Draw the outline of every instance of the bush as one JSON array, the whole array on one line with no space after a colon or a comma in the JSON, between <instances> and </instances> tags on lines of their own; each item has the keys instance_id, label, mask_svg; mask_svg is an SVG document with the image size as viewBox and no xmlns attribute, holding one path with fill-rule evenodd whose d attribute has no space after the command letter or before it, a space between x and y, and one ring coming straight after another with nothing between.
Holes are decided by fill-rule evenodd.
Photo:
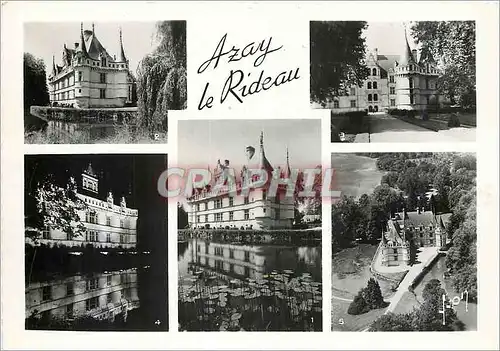
<instances>
[{"instance_id":1,"label":"bush","mask_svg":"<svg viewBox=\"0 0 500 351\"><path fill-rule=\"evenodd\" d=\"M410 118L415 118L415 111L413 110L408 110L407 112L407 116Z\"/></svg>"},{"instance_id":2,"label":"bush","mask_svg":"<svg viewBox=\"0 0 500 351\"><path fill-rule=\"evenodd\" d=\"M362 295L361 290L356 296L349 306L347 313L351 315L357 315L365 313L369 311L370 309L368 305Z\"/></svg>"},{"instance_id":3,"label":"bush","mask_svg":"<svg viewBox=\"0 0 500 351\"><path fill-rule=\"evenodd\" d=\"M460 127L460 120L458 116L458 114L453 114L449 116L448 121L448 127L452 128L455 127Z\"/></svg>"},{"instance_id":4,"label":"bush","mask_svg":"<svg viewBox=\"0 0 500 351\"><path fill-rule=\"evenodd\" d=\"M424 110L422 113L422 120L424 121L428 121L429 119L429 115L427 110Z\"/></svg>"}]
</instances>

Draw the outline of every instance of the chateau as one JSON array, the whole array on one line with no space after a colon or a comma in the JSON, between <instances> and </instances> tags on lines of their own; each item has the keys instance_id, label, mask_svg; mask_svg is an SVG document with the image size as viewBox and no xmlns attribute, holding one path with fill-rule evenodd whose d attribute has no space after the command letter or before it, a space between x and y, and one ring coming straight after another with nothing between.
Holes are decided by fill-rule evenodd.
<instances>
[{"instance_id":1,"label":"chateau","mask_svg":"<svg viewBox=\"0 0 500 351\"><path fill-rule=\"evenodd\" d=\"M333 113L342 113L350 111L361 111L376 112L393 109L418 110L424 110L430 106L440 104L440 97L437 91L436 85L439 74L435 61L429 52L421 51L419 55L416 49L411 50L405 33L405 51L400 55L387 55L379 54L376 48L366 59L366 65L368 69L368 77L360 88L356 85L349 88L347 95L337 97L327 104L327 108L332 109Z\"/></svg>"},{"instance_id":2,"label":"chateau","mask_svg":"<svg viewBox=\"0 0 500 351\"><path fill-rule=\"evenodd\" d=\"M139 302L137 280L137 272L134 268L122 271L96 274L90 277L83 274L55 280L48 282L30 283L25 292L26 308L25 317L28 318L33 315L44 320L50 320L54 319L69 320L84 316L90 316L100 320L105 319L113 321L118 314L122 314L126 318L128 311L139 307Z\"/></svg>"},{"instance_id":3,"label":"chateau","mask_svg":"<svg viewBox=\"0 0 500 351\"><path fill-rule=\"evenodd\" d=\"M188 205L188 221L191 228L214 228L261 229L280 229L292 227L294 216L294 198L286 195L286 190L282 187L278 187L276 194L267 194L268 187L254 188L246 185L251 183L249 170L261 169L268 173L268 186L272 177L279 177L288 178L291 174L287 150L286 166L283 172L278 168L273 168L265 155L263 140L263 136L261 132L260 141L260 154L255 155L255 148L251 146L246 147L247 161L241 172L241 182L236 185L238 195L232 196L228 186L220 183L228 180L227 173L229 169L229 160L225 160L223 165L219 161L212 173L215 185L214 189L209 185L201 189L196 189L191 197L187 199Z\"/></svg>"},{"instance_id":4,"label":"chateau","mask_svg":"<svg viewBox=\"0 0 500 351\"><path fill-rule=\"evenodd\" d=\"M123 107L127 104L132 104L135 85L134 79L129 70L129 61L126 57L123 45L121 29L119 34L120 50L118 57L110 55L98 39L93 25L91 30L83 30L82 23L79 43L75 41L73 49L64 45L61 65L57 65L53 56L52 70L48 78L50 105L80 108L105 107Z\"/></svg>"},{"instance_id":5,"label":"chateau","mask_svg":"<svg viewBox=\"0 0 500 351\"><path fill-rule=\"evenodd\" d=\"M77 236L70 238L68 234L57 229L46 227L40 239L40 243L50 246L56 245L71 247L91 244L95 247L102 248L116 248L120 247L125 249L136 248L137 236L136 224L138 216L138 210L127 207L125 198L122 197L119 205L114 204L114 198L112 192L109 192L106 201L98 199L99 183L98 177L90 163L87 168L81 174L82 183L78 190L76 196L86 204L87 210L77 211L81 221L86 226L86 231L85 236ZM31 239L26 238L27 242Z\"/></svg>"},{"instance_id":6,"label":"chateau","mask_svg":"<svg viewBox=\"0 0 500 351\"><path fill-rule=\"evenodd\" d=\"M395 213L387 223L387 227L382 236L381 248L382 260L382 264L386 266L394 266L411 263L412 249L420 247L441 247L446 245L446 230L451 213L437 214L432 211L425 211L423 207L416 210L418 211L409 212Z\"/></svg>"}]
</instances>

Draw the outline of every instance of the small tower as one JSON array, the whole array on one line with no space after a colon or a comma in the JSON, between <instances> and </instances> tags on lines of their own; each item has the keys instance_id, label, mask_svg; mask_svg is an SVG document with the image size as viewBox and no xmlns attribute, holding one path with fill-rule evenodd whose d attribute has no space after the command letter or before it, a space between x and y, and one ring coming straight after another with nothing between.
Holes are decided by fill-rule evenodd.
<instances>
[{"instance_id":1,"label":"small tower","mask_svg":"<svg viewBox=\"0 0 500 351\"><path fill-rule=\"evenodd\" d=\"M90 162L89 163L87 167L82 173L82 189L92 192L96 194L98 193L98 179L97 175L94 171Z\"/></svg>"},{"instance_id":2,"label":"small tower","mask_svg":"<svg viewBox=\"0 0 500 351\"><path fill-rule=\"evenodd\" d=\"M124 196L121 197L120 205L121 209L125 209L126 207L126 201Z\"/></svg>"},{"instance_id":3,"label":"small tower","mask_svg":"<svg viewBox=\"0 0 500 351\"><path fill-rule=\"evenodd\" d=\"M113 195L111 191L109 191L107 197L107 199L108 207L112 207L113 203L114 205L114 200Z\"/></svg>"},{"instance_id":4,"label":"small tower","mask_svg":"<svg viewBox=\"0 0 500 351\"><path fill-rule=\"evenodd\" d=\"M404 31L405 41L405 48L396 67L396 94L397 106L399 109L414 110L419 103L419 67L412 51L409 46L406 29L406 26Z\"/></svg>"},{"instance_id":5,"label":"small tower","mask_svg":"<svg viewBox=\"0 0 500 351\"><path fill-rule=\"evenodd\" d=\"M122 36L122 30L120 26L119 35L120 47L119 62L123 62L126 63L128 62L124 52Z\"/></svg>"}]
</instances>

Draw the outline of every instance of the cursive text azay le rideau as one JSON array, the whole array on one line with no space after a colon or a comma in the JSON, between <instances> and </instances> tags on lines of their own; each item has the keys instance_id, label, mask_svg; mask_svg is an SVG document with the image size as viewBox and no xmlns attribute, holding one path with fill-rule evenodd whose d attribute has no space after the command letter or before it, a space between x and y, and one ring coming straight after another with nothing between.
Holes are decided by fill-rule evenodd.
<instances>
[{"instance_id":1,"label":"cursive text azay le rideau","mask_svg":"<svg viewBox=\"0 0 500 351\"><path fill-rule=\"evenodd\" d=\"M251 72L245 72L239 68L235 70L231 69L222 89L220 96L220 104L222 104L229 98L233 98L242 103L245 97L273 88L300 78L299 72L299 68L290 70L286 70L274 75L267 75L262 68L259 73ZM283 46L272 46L272 37L266 38L258 42L250 42L241 49L233 45L230 49L226 49L227 33L222 36L211 57L200 65L198 69L198 74L205 72L209 67L213 66L213 70L217 69L221 59L227 59L228 64L239 61L249 57L253 58L253 67L259 67L264 63L269 54L277 52L283 48ZM206 108L213 108L214 97L209 93L210 82L207 82L198 105L199 110Z\"/></svg>"}]
</instances>

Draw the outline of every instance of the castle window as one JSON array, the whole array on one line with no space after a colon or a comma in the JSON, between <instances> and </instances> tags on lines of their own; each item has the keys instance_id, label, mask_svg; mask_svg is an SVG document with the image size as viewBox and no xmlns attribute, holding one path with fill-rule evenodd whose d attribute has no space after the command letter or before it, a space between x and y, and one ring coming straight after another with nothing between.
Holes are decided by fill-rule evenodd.
<instances>
[{"instance_id":1,"label":"castle window","mask_svg":"<svg viewBox=\"0 0 500 351\"><path fill-rule=\"evenodd\" d=\"M106 277L106 286L111 286L112 282L112 277L113 276L109 275L107 276Z\"/></svg>"},{"instance_id":2,"label":"castle window","mask_svg":"<svg viewBox=\"0 0 500 351\"><path fill-rule=\"evenodd\" d=\"M372 69L372 74L373 76L377 76L377 69L375 68Z\"/></svg>"},{"instance_id":3,"label":"castle window","mask_svg":"<svg viewBox=\"0 0 500 351\"><path fill-rule=\"evenodd\" d=\"M413 87L413 78L409 77L408 80L409 78L409 88L412 89Z\"/></svg>"},{"instance_id":4,"label":"castle window","mask_svg":"<svg viewBox=\"0 0 500 351\"><path fill-rule=\"evenodd\" d=\"M74 295L74 288L73 283L67 283L66 286L66 296L69 296Z\"/></svg>"},{"instance_id":5,"label":"castle window","mask_svg":"<svg viewBox=\"0 0 500 351\"><path fill-rule=\"evenodd\" d=\"M393 253L396 254L398 253L398 250L397 249L393 249Z\"/></svg>"},{"instance_id":6,"label":"castle window","mask_svg":"<svg viewBox=\"0 0 500 351\"><path fill-rule=\"evenodd\" d=\"M100 83L106 83L106 73L100 73Z\"/></svg>"},{"instance_id":7,"label":"castle window","mask_svg":"<svg viewBox=\"0 0 500 351\"><path fill-rule=\"evenodd\" d=\"M378 94L374 94L373 96L373 100L376 101L378 101Z\"/></svg>"},{"instance_id":8,"label":"castle window","mask_svg":"<svg viewBox=\"0 0 500 351\"><path fill-rule=\"evenodd\" d=\"M94 67L96 63L94 61L93 63Z\"/></svg>"},{"instance_id":9,"label":"castle window","mask_svg":"<svg viewBox=\"0 0 500 351\"><path fill-rule=\"evenodd\" d=\"M246 197L244 197L244 204L248 204L249 203L249 199L246 195Z\"/></svg>"},{"instance_id":10,"label":"castle window","mask_svg":"<svg viewBox=\"0 0 500 351\"><path fill-rule=\"evenodd\" d=\"M98 298L96 297L94 297L87 300L86 301L86 310L89 311L90 311L98 307Z\"/></svg>"},{"instance_id":11,"label":"castle window","mask_svg":"<svg viewBox=\"0 0 500 351\"><path fill-rule=\"evenodd\" d=\"M125 228L125 224L124 219L120 219L120 226L121 228Z\"/></svg>"},{"instance_id":12,"label":"castle window","mask_svg":"<svg viewBox=\"0 0 500 351\"><path fill-rule=\"evenodd\" d=\"M81 89L78 89L78 92L81 93Z\"/></svg>"},{"instance_id":13,"label":"castle window","mask_svg":"<svg viewBox=\"0 0 500 351\"><path fill-rule=\"evenodd\" d=\"M372 101L372 94L368 94L368 101Z\"/></svg>"},{"instance_id":14,"label":"castle window","mask_svg":"<svg viewBox=\"0 0 500 351\"><path fill-rule=\"evenodd\" d=\"M229 197L229 205L231 208L234 204L234 198L233 197Z\"/></svg>"},{"instance_id":15,"label":"castle window","mask_svg":"<svg viewBox=\"0 0 500 351\"><path fill-rule=\"evenodd\" d=\"M356 96L356 90L354 87L350 89L350 95L354 96L355 94Z\"/></svg>"},{"instance_id":16,"label":"castle window","mask_svg":"<svg viewBox=\"0 0 500 351\"><path fill-rule=\"evenodd\" d=\"M44 226L42 233L42 238L45 239L50 239L50 227L46 225L47 226Z\"/></svg>"},{"instance_id":17,"label":"castle window","mask_svg":"<svg viewBox=\"0 0 500 351\"><path fill-rule=\"evenodd\" d=\"M393 95L395 94L395 87L390 87L390 94Z\"/></svg>"},{"instance_id":18,"label":"castle window","mask_svg":"<svg viewBox=\"0 0 500 351\"><path fill-rule=\"evenodd\" d=\"M73 311L74 307L73 303L66 305L66 314L68 318L73 318Z\"/></svg>"},{"instance_id":19,"label":"castle window","mask_svg":"<svg viewBox=\"0 0 500 351\"><path fill-rule=\"evenodd\" d=\"M103 67L106 66L106 58L104 55L101 59L101 64Z\"/></svg>"},{"instance_id":20,"label":"castle window","mask_svg":"<svg viewBox=\"0 0 500 351\"><path fill-rule=\"evenodd\" d=\"M356 100L350 100L350 106L352 107L356 107Z\"/></svg>"},{"instance_id":21,"label":"castle window","mask_svg":"<svg viewBox=\"0 0 500 351\"><path fill-rule=\"evenodd\" d=\"M249 215L249 210L247 209L245 210L244 211L244 219L247 220L248 220L250 216Z\"/></svg>"},{"instance_id":22,"label":"castle window","mask_svg":"<svg viewBox=\"0 0 500 351\"><path fill-rule=\"evenodd\" d=\"M414 102L414 95L412 94L410 94L410 104L413 104Z\"/></svg>"},{"instance_id":23,"label":"castle window","mask_svg":"<svg viewBox=\"0 0 500 351\"><path fill-rule=\"evenodd\" d=\"M392 74L389 78L389 82L392 83L394 83L394 77Z\"/></svg>"},{"instance_id":24,"label":"castle window","mask_svg":"<svg viewBox=\"0 0 500 351\"><path fill-rule=\"evenodd\" d=\"M200 220L200 217L199 214L196 218L198 219L196 220L199 224Z\"/></svg>"},{"instance_id":25,"label":"castle window","mask_svg":"<svg viewBox=\"0 0 500 351\"><path fill-rule=\"evenodd\" d=\"M208 215L205 215L204 219L206 219L204 221L205 223L208 222Z\"/></svg>"},{"instance_id":26,"label":"castle window","mask_svg":"<svg viewBox=\"0 0 500 351\"><path fill-rule=\"evenodd\" d=\"M367 84L367 89L372 89L372 84L373 83L369 82Z\"/></svg>"},{"instance_id":27,"label":"castle window","mask_svg":"<svg viewBox=\"0 0 500 351\"><path fill-rule=\"evenodd\" d=\"M426 89L429 89L429 80L427 77L425 81L426 81Z\"/></svg>"},{"instance_id":28,"label":"castle window","mask_svg":"<svg viewBox=\"0 0 500 351\"><path fill-rule=\"evenodd\" d=\"M42 289L42 301L46 301L51 300L51 286L44 286Z\"/></svg>"},{"instance_id":29,"label":"castle window","mask_svg":"<svg viewBox=\"0 0 500 351\"><path fill-rule=\"evenodd\" d=\"M339 101L338 100L334 100L333 103L333 107L335 108L339 108Z\"/></svg>"},{"instance_id":30,"label":"castle window","mask_svg":"<svg viewBox=\"0 0 500 351\"><path fill-rule=\"evenodd\" d=\"M125 243L125 238L123 234L120 234L120 243Z\"/></svg>"},{"instance_id":31,"label":"castle window","mask_svg":"<svg viewBox=\"0 0 500 351\"><path fill-rule=\"evenodd\" d=\"M106 224L107 226L111 226L111 216L107 216L106 219Z\"/></svg>"},{"instance_id":32,"label":"castle window","mask_svg":"<svg viewBox=\"0 0 500 351\"><path fill-rule=\"evenodd\" d=\"M107 296L107 304L113 303L112 302L112 296L113 295L109 294Z\"/></svg>"},{"instance_id":33,"label":"castle window","mask_svg":"<svg viewBox=\"0 0 500 351\"><path fill-rule=\"evenodd\" d=\"M231 222L234 218L234 212L232 211L230 212L229 213L229 219Z\"/></svg>"},{"instance_id":34,"label":"castle window","mask_svg":"<svg viewBox=\"0 0 500 351\"><path fill-rule=\"evenodd\" d=\"M102 99L105 99L106 97L106 91L105 89L101 89L99 90L100 94L100 98Z\"/></svg>"},{"instance_id":35,"label":"castle window","mask_svg":"<svg viewBox=\"0 0 500 351\"><path fill-rule=\"evenodd\" d=\"M390 101L390 105L393 106L397 105L396 104L396 103L395 99L391 99Z\"/></svg>"},{"instance_id":36,"label":"castle window","mask_svg":"<svg viewBox=\"0 0 500 351\"><path fill-rule=\"evenodd\" d=\"M111 242L111 237L110 233L106 233L106 242L109 243Z\"/></svg>"},{"instance_id":37,"label":"castle window","mask_svg":"<svg viewBox=\"0 0 500 351\"><path fill-rule=\"evenodd\" d=\"M98 279L96 278L90 278L86 283L86 289L87 291L94 290L98 288Z\"/></svg>"},{"instance_id":38,"label":"castle window","mask_svg":"<svg viewBox=\"0 0 500 351\"><path fill-rule=\"evenodd\" d=\"M267 194L266 190L263 190L262 195L262 199L265 200L266 200L267 196Z\"/></svg>"},{"instance_id":39,"label":"castle window","mask_svg":"<svg viewBox=\"0 0 500 351\"><path fill-rule=\"evenodd\" d=\"M377 89L378 87L377 86L377 82L373 82L373 89Z\"/></svg>"}]
</instances>

